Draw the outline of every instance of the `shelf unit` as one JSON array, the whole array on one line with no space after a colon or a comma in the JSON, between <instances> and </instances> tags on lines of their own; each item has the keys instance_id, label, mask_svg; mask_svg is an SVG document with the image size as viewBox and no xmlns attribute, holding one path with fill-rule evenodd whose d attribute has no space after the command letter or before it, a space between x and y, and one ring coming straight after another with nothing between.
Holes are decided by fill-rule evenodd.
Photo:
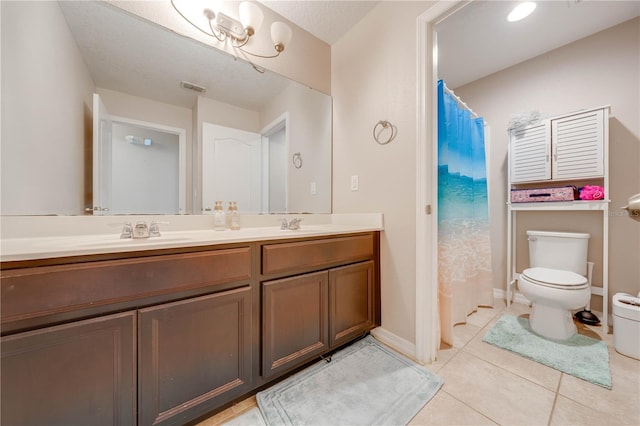
<instances>
[{"instance_id":1,"label":"shelf unit","mask_svg":"<svg viewBox=\"0 0 640 426\"><path fill-rule=\"evenodd\" d=\"M511 203L510 190L525 187L545 187L575 184L598 184L603 186L605 197L609 196L609 106L603 106L553 117L541 123L519 131L519 136L531 137L531 145L536 145L534 155L543 159L534 163L537 170L518 173L514 171L516 167L513 156L513 144L514 132L511 133L511 142L509 148L509 163L507 205L508 210L507 219L507 306L511 305L515 292L515 288L519 273L516 269L517 215L520 212L592 211L601 216L602 230L602 287L591 286L591 294L602 296L602 312L601 325L607 333L609 329L608 253L609 241L609 200L585 201L581 200L569 201ZM552 122L571 121L575 116L579 119L590 113L595 113L599 115L596 131L603 137L597 141L599 151L590 160L599 164L591 170L578 170L575 174L564 172L556 174L557 163L561 163L552 140L556 135L556 130L552 128ZM589 151L597 152L592 145ZM587 141L586 145L594 141ZM572 154L576 154L575 148Z\"/></svg>"}]
</instances>

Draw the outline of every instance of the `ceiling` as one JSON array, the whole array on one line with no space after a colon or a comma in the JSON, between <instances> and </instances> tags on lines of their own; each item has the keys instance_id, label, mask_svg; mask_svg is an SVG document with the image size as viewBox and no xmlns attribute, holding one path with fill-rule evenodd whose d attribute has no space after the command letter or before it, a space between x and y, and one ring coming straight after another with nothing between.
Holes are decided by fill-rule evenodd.
<instances>
[{"instance_id":1,"label":"ceiling","mask_svg":"<svg viewBox=\"0 0 640 426\"><path fill-rule=\"evenodd\" d=\"M452 89L608 28L640 15L640 1L634 0L617 1L571 0L538 1L538 6L530 17L517 23L508 23L505 18L509 12L519 1L472 1L438 25L439 74ZM263 0L263 4L329 44L333 44L377 5L380 1L277 1Z\"/></svg>"},{"instance_id":2,"label":"ceiling","mask_svg":"<svg viewBox=\"0 0 640 426\"><path fill-rule=\"evenodd\" d=\"M514 23L507 22L506 17L511 9L519 1L476 1L469 4L437 25L439 61L438 68L439 78L443 78L452 89L499 71L633 18L640 15L640 1L577 1L538 1L536 10L524 20Z\"/></svg>"},{"instance_id":3,"label":"ceiling","mask_svg":"<svg viewBox=\"0 0 640 426\"><path fill-rule=\"evenodd\" d=\"M259 0L259 2L328 44L331 45L347 32L380 2L371 0L367 1L303 0L299 1Z\"/></svg>"}]
</instances>

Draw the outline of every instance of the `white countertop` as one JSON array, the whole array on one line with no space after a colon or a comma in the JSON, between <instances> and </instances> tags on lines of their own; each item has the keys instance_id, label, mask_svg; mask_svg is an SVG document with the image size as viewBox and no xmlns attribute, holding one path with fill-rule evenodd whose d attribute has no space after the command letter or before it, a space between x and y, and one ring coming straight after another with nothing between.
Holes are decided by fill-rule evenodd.
<instances>
[{"instance_id":1,"label":"white countertop","mask_svg":"<svg viewBox=\"0 0 640 426\"><path fill-rule=\"evenodd\" d=\"M279 215L255 218L243 217L245 226L238 230L215 231L208 226L202 228L202 218L195 218L190 225L188 217L182 217L178 220L163 218L158 219L167 221L161 236L142 239L120 239L120 228L112 226L114 219L78 217L76 221L77 227L73 227L74 219L53 217L15 218L2 217L3 237L0 241L0 260L4 262L8 261L29 260L73 256L199 246L297 238L303 238L384 230L382 214L345 214L343 215L288 215L288 217L303 217L300 230L281 230L279 226L254 226L273 222L285 216ZM89 229L86 222L96 224L96 233L79 233L77 226ZM74 235L66 235L61 226L72 226ZM34 228L48 230L39 232L42 236L34 235ZM110 233L100 233L106 225ZM141 217L130 217L133 224ZM16 227L26 226L22 233ZM116 218L120 223L128 218ZM143 218L147 221L156 220L151 218Z\"/></svg>"}]
</instances>

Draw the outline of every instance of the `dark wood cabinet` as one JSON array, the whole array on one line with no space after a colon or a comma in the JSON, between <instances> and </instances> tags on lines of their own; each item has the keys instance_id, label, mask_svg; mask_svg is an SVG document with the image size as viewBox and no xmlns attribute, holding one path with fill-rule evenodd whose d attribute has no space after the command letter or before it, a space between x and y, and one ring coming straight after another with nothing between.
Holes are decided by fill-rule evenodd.
<instances>
[{"instance_id":1,"label":"dark wood cabinet","mask_svg":"<svg viewBox=\"0 0 640 426\"><path fill-rule=\"evenodd\" d=\"M136 375L135 312L127 312L3 337L0 342L2 355L1 367L2 381L1 404L1 424L7 425L131 425L136 423Z\"/></svg>"},{"instance_id":2,"label":"dark wood cabinet","mask_svg":"<svg viewBox=\"0 0 640 426\"><path fill-rule=\"evenodd\" d=\"M263 340L262 346L263 366L262 376L268 378L291 369L327 351L329 347L328 324L328 273L324 271L262 283Z\"/></svg>"},{"instance_id":3,"label":"dark wood cabinet","mask_svg":"<svg viewBox=\"0 0 640 426\"><path fill-rule=\"evenodd\" d=\"M252 297L251 287L247 286L241 288L139 310L138 340L139 344L139 425L166 424L182 424L208 412L250 390L252 382Z\"/></svg>"},{"instance_id":4,"label":"dark wood cabinet","mask_svg":"<svg viewBox=\"0 0 640 426\"><path fill-rule=\"evenodd\" d=\"M329 307L330 329L330 347L335 348L359 336L374 327L374 314L375 310L374 299L375 270L373 261L369 261L333 269L329 273Z\"/></svg>"},{"instance_id":5,"label":"dark wood cabinet","mask_svg":"<svg viewBox=\"0 0 640 426\"><path fill-rule=\"evenodd\" d=\"M379 324L378 270L376 260L378 256L378 235L374 233L262 245L262 372L263 378L270 379L285 373L362 335Z\"/></svg>"},{"instance_id":6,"label":"dark wood cabinet","mask_svg":"<svg viewBox=\"0 0 640 426\"><path fill-rule=\"evenodd\" d=\"M379 232L366 232L355 234L144 251L140 253L118 253L2 263L0 270L0 330L1 336L0 417L2 425L179 425L191 423L357 337L380 324L379 269Z\"/></svg>"}]
</instances>

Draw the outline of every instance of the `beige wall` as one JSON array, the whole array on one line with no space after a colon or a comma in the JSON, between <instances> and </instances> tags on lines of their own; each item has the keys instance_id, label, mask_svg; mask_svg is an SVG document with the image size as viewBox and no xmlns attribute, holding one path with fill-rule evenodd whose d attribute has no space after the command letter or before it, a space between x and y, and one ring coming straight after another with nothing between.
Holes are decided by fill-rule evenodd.
<instances>
[{"instance_id":1,"label":"beige wall","mask_svg":"<svg viewBox=\"0 0 640 426\"><path fill-rule=\"evenodd\" d=\"M81 214L92 191L91 169L85 169L85 156L91 164L91 122L92 96L95 86L82 59L57 2L1 2L2 75L1 196L2 214Z\"/></svg>"},{"instance_id":2,"label":"beige wall","mask_svg":"<svg viewBox=\"0 0 640 426\"><path fill-rule=\"evenodd\" d=\"M620 207L626 205L626 199L640 190L640 18L632 20L454 90L476 111L484 117L491 127L489 179L491 217L496 219L492 223L495 280L494 288L505 289L505 281L507 155L508 138L506 130L511 115L536 110L547 116L552 116L582 109L607 105L611 105L610 132L610 223L609 276L610 296L617 292L637 293L640 289L640 224L629 218ZM521 232L527 227L536 227L544 229L591 232L593 236L589 249L591 259L598 263L600 258L598 245L602 237L599 223L592 215L583 213L561 213L557 215L541 217L534 213L526 215ZM594 285L601 283L601 264L596 266ZM601 304L600 297L594 297L593 308L598 309ZM526 263L526 258L518 260L521 267ZM523 242L521 251L526 256L526 246Z\"/></svg>"},{"instance_id":3,"label":"beige wall","mask_svg":"<svg viewBox=\"0 0 640 426\"><path fill-rule=\"evenodd\" d=\"M416 19L432 2L382 2L344 36L332 46L332 94L334 98L333 157L333 213L380 212L384 214L385 229L381 237L382 326L392 333L410 342L415 342L416 250L415 228L416 168ZM386 145L377 145L372 136L373 127L380 120L388 120L398 127L398 134L394 141ZM350 191L350 179L352 175L359 175L359 191Z\"/></svg>"}]
</instances>

